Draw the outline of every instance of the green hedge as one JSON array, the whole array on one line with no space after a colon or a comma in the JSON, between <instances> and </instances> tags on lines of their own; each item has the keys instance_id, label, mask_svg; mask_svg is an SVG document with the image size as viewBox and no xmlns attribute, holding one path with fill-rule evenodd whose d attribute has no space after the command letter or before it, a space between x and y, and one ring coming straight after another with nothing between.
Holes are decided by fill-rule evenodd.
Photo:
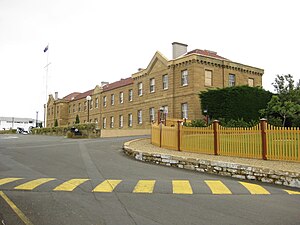
<instances>
[{"instance_id":1,"label":"green hedge","mask_svg":"<svg viewBox=\"0 0 300 225\"><path fill-rule=\"evenodd\" d=\"M204 91L199 94L201 102L201 106L202 110L207 110L207 113L211 119L218 119L222 118L226 121L235 120L239 120L243 119L245 122L249 122L258 120L260 116L259 110L266 108L267 104L270 100L273 94L259 87L239 86L234 87L228 87L223 89L219 89Z\"/></svg>"},{"instance_id":2,"label":"green hedge","mask_svg":"<svg viewBox=\"0 0 300 225\"><path fill-rule=\"evenodd\" d=\"M0 130L0 134L16 134L16 129L10 129L8 130Z\"/></svg>"}]
</instances>

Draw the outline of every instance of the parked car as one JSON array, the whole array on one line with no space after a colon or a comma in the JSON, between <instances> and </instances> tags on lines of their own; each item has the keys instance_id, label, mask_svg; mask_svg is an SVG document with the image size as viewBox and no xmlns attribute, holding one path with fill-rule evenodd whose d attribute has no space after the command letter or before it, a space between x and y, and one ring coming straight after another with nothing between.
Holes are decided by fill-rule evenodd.
<instances>
[{"instance_id":1,"label":"parked car","mask_svg":"<svg viewBox=\"0 0 300 225\"><path fill-rule=\"evenodd\" d=\"M17 127L16 133L19 134L28 134L28 131L25 131L24 128Z\"/></svg>"}]
</instances>

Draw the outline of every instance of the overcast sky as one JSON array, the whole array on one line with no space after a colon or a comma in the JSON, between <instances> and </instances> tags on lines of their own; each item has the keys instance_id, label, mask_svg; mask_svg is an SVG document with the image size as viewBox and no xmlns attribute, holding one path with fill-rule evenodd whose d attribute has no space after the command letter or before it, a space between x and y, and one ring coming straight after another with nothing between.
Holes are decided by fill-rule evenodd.
<instances>
[{"instance_id":1,"label":"overcast sky","mask_svg":"<svg viewBox=\"0 0 300 225\"><path fill-rule=\"evenodd\" d=\"M272 84L277 74L292 74L296 80L300 80L300 67L299 62L300 44L299 26L300 16L297 0L276 1L251 0L245 1L235 0L171 0L125 0L106 1L94 0L0 0L0 116L34 118L39 110L39 119L43 120L43 105L46 101L45 67L47 60L47 53L42 52L49 42L49 55L48 94L58 91L60 98L74 91L82 92L92 89L103 81L113 82L130 76L140 68L146 68L156 51L159 51L171 60L171 43L175 41L188 44L188 50L198 49L206 49L216 51L220 55L233 61L264 69L263 84L265 89L273 91Z\"/></svg>"}]
</instances>

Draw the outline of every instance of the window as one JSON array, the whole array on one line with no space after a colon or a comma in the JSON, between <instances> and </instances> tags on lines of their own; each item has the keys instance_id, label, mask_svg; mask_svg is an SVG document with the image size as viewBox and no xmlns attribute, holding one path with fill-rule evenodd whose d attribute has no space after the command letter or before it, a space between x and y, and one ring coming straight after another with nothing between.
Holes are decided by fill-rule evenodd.
<instances>
[{"instance_id":1,"label":"window","mask_svg":"<svg viewBox=\"0 0 300 225\"><path fill-rule=\"evenodd\" d=\"M187 86L188 84L188 70L184 70L182 71L181 72L181 85L183 86Z\"/></svg>"},{"instance_id":2,"label":"window","mask_svg":"<svg viewBox=\"0 0 300 225\"><path fill-rule=\"evenodd\" d=\"M133 116L132 118L132 113L128 114L128 127L132 127L132 122Z\"/></svg>"},{"instance_id":3,"label":"window","mask_svg":"<svg viewBox=\"0 0 300 225\"><path fill-rule=\"evenodd\" d=\"M59 114L59 106L57 106L57 114Z\"/></svg>"},{"instance_id":4,"label":"window","mask_svg":"<svg viewBox=\"0 0 300 225\"><path fill-rule=\"evenodd\" d=\"M71 106L69 104L69 108L68 111L70 115L71 112Z\"/></svg>"},{"instance_id":5,"label":"window","mask_svg":"<svg viewBox=\"0 0 300 225\"><path fill-rule=\"evenodd\" d=\"M231 86L235 86L235 75L233 74L229 74L229 84L230 88Z\"/></svg>"},{"instance_id":6,"label":"window","mask_svg":"<svg viewBox=\"0 0 300 225\"><path fill-rule=\"evenodd\" d=\"M52 116L54 114L54 110L52 106L51 111Z\"/></svg>"},{"instance_id":7,"label":"window","mask_svg":"<svg viewBox=\"0 0 300 225\"><path fill-rule=\"evenodd\" d=\"M122 128L123 128L123 115L119 115L119 127Z\"/></svg>"},{"instance_id":8,"label":"window","mask_svg":"<svg viewBox=\"0 0 300 225\"><path fill-rule=\"evenodd\" d=\"M137 114L138 119L137 117L138 124L142 124L142 110L138 110L138 114L137 112L138 116Z\"/></svg>"},{"instance_id":9,"label":"window","mask_svg":"<svg viewBox=\"0 0 300 225\"><path fill-rule=\"evenodd\" d=\"M181 109L182 119L187 119L188 117L188 104L186 103L182 103L181 105Z\"/></svg>"},{"instance_id":10,"label":"window","mask_svg":"<svg viewBox=\"0 0 300 225\"><path fill-rule=\"evenodd\" d=\"M99 104L98 98L96 98L95 101L95 108L98 108L98 104Z\"/></svg>"},{"instance_id":11,"label":"window","mask_svg":"<svg viewBox=\"0 0 300 225\"><path fill-rule=\"evenodd\" d=\"M111 94L111 105L114 105L114 94Z\"/></svg>"},{"instance_id":12,"label":"window","mask_svg":"<svg viewBox=\"0 0 300 225\"><path fill-rule=\"evenodd\" d=\"M93 99L91 99L89 103L90 105L89 106L91 110L93 107Z\"/></svg>"},{"instance_id":13,"label":"window","mask_svg":"<svg viewBox=\"0 0 300 225\"><path fill-rule=\"evenodd\" d=\"M212 71L208 70L205 70L205 86L212 86Z\"/></svg>"},{"instance_id":14,"label":"window","mask_svg":"<svg viewBox=\"0 0 300 225\"><path fill-rule=\"evenodd\" d=\"M102 126L104 130L106 127L106 117L104 117L103 119L103 123Z\"/></svg>"},{"instance_id":15,"label":"window","mask_svg":"<svg viewBox=\"0 0 300 225\"><path fill-rule=\"evenodd\" d=\"M132 101L133 99L133 90L131 88L129 91L128 101Z\"/></svg>"},{"instance_id":16,"label":"window","mask_svg":"<svg viewBox=\"0 0 300 225\"><path fill-rule=\"evenodd\" d=\"M138 95L141 96L142 96L143 92L143 85L141 81L139 84L138 82Z\"/></svg>"},{"instance_id":17,"label":"window","mask_svg":"<svg viewBox=\"0 0 300 225\"><path fill-rule=\"evenodd\" d=\"M163 108L163 112L164 114L168 114L168 106L166 105L161 107Z\"/></svg>"},{"instance_id":18,"label":"window","mask_svg":"<svg viewBox=\"0 0 300 225\"><path fill-rule=\"evenodd\" d=\"M155 91L155 79L153 78L151 79L150 80L150 93L156 92Z\"/></svg>"},{"instance_id":19,"label":"window","mask_svg":"<svg viewBox=\"0 0 300 225\"><path fill-rule=\"evenodd\" d=\"M119 101L121 105L124 101L124 94L125 93L121 92L119 94Z\"/></svg>"},{"instance_id":20,"label":"window","mask_svg":"<svg viewBox=\"0 0 300 225\"><path fill-rule=\"evenodd\" d=\"M84 111L86 111L87 107L87 101L85 101L84 104Z\"/></svg>"},{"instance_id":21,"label":"window","mask_svg":"<svg viewBox=\"0 0 300 225\"><path fill-rule=\"evenodd\" d=\"M106 107L107 103L107 97L105 95L103 98L103 107Z\"/></svg>"},{"instance_id":22,"label":"window","mask_svg":"<svg viewBox=\"0 0 300 225\"><path fill-rule=\"evenodd\" d=\"M250 87L254 87L254 79L252 78L248 78L248 86Z\"/></svg>"},{"instance_id":23,"label":"window","mask_svg":"<svg viewBox=\"0 0 300 225\"><path fill-rule=\"evenodd\" d=\"M81 112L81 103L79 103L78 106L78 112Z\"/></svg>"},{"instance_id":24,"label":"window","mask_svg":"<svg viewBox=\"0 0 300 225\"><path fill-rule=\"evenodd\" d=\"M163 83L163 90L169 89L168 88L168 75L163 75L162 79Z\"/></svg>"},{"instance_id":25,"label":"window","mask_svg":"<svg viewBox=\"0 0 300 225\"><path fill-rule=\"evenodd\" d=\"M112 115L110 118L110 128L113 128L114 126L114 117Z\"/></svg>"},{"instance_id":26,"label":"window","mask_svg":"<svg viewBox=\"0 0 300 225\"><path fill-rule=\"evenodd\" d=\"M76 110L75 109L75 104L73 104L73 112L74 114Z\"/></svg>"},{"instance_id":27,"label":"window","mask_svg":"<svg viewBox=\"0 0 300 225\"><path fill-rule=\"evenodd\" d=\"M98 123L98 119L96 118L94 119L94 123L98 124L96 123Z\"/></svg>"},{"instance_id":28,"label":"window","mask_svg":"<svg viewBox=\"0 0 300 225\"><path fill-rule=\"evenodd\" d=\"M150 123L154 122L155 118L155 111L154 107L153 107L149 109Z\"/></svg>"}]
</instances>

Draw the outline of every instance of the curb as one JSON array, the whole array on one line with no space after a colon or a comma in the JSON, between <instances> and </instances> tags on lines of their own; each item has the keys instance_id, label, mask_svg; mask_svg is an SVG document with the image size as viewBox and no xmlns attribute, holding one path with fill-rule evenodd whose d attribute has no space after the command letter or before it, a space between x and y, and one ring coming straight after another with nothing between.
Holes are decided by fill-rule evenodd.
<instances>
[{"instance_id":1,"label":"curb","mask_svg":"<svg viewBox=\"0 0 300 225\"><path fill-rule=\"evenodd\" d=\"M300 188L300 174L295 172L291 172L278 170L273 170L234 163L225 162L217 161L213 161L182 157L156 153L152 153L144 152L131 148L130 145L133 142L141 140L142 139L138 139L123 143L123 151L126 155L139 161L148 162L161 165L174 167L201 172L236 178L243 180L250 180L273 184L281 185Z\"/></svg>"}]
</instances>

